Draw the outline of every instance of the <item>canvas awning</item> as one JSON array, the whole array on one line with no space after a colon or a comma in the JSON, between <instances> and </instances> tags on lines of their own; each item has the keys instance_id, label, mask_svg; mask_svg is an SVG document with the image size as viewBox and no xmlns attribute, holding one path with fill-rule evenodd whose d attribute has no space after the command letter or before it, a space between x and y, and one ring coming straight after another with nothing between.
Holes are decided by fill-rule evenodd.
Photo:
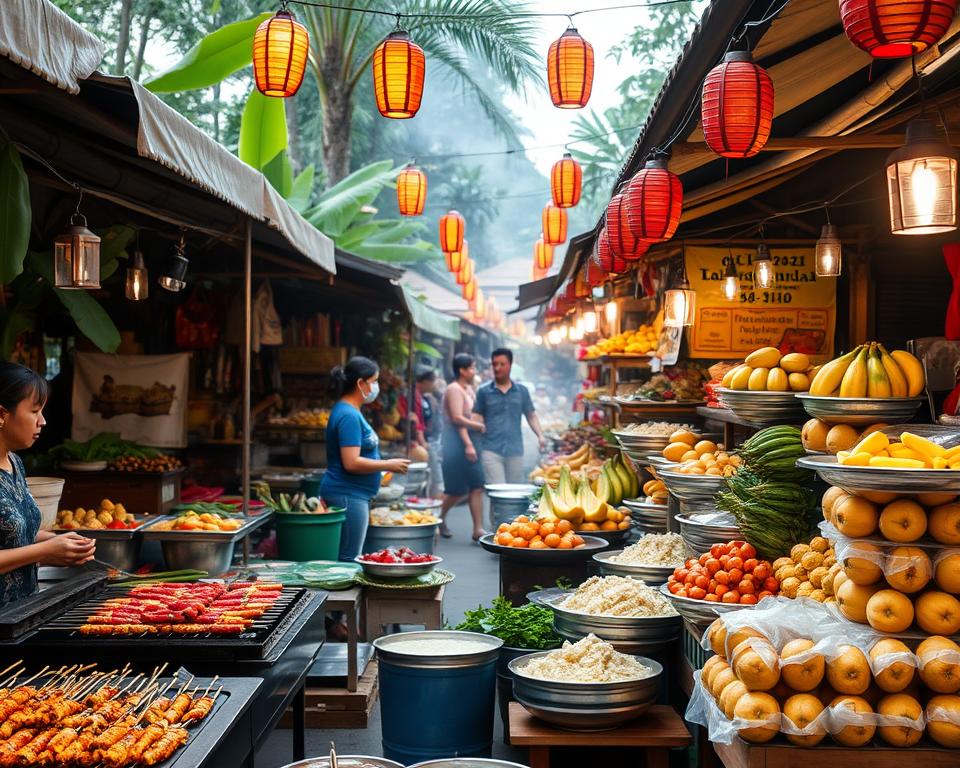
<instances>
[{"instance_id":1,"label":"canvas awning","mask_svg":"<svg viewBox=\"0 0 960 768\"><path fill-rule=\"evenodd\" d=\"M461 338L460 329L460 319L431 308L421 301L413 291L407 285L400 285L404 302L414 325L419 329L441 337L456 341Z\"/></svg>"}]
</instances>

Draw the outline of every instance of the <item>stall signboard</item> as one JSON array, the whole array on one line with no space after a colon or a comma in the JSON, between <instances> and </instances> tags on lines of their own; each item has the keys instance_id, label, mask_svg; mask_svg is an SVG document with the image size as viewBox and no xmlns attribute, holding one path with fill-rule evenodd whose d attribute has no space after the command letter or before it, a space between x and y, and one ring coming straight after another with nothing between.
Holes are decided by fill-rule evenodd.
<instances>
[{"instance_id":1,"label":"stall signboard","mask_svg":"<svg viewBox=\"0 0 960 768\"><path fill-rule=\"evenodd\" d=\"M776 275L775 285L768 289L754 287L753 275L757 252L755 247L686 247L685 252L686 271L691 288L696 291L696 316L690 335L690 358L739 359L760 347L773 346L784 352L804 352L820 363L833 357L836 310L836 278L816 278L813 248L770 248ZM728 301L722 293L725 271L732 258L739 274L740 289L736 301Z\"/></svg>"}]
</instances>

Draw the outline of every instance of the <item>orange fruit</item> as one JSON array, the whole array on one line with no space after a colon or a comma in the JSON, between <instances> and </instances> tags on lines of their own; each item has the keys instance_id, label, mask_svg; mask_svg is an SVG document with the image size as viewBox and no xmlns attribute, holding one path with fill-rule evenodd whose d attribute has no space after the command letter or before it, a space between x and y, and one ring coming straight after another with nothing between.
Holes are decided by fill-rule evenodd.
<instances>
[{"instance_id":1,"label":"orange fruit","mask_svg":"<svg viewBox=\"0 0 960 768\"><path fill-rule=\"evenodd\" d=\"M567 520L562 519L556 523L556 532L561 535L563 535L572 530L572 524Z\"/></svg>"},{"instance_id":2,"label":"orange fruit","mask_svg":"<svg viewBox=\"0 0 960 768\"><path fill-rule=\"evenodd\" d=\"M546 549L547 545L541 540L532 540L529 545L529 548L534 549Z\"/></svg>"},{"instance_id":3,"label":"orange fruit","mask_svg":"<svg viewBox=\"0 0 960 768\"><path fill-rule=\"evenodd\" d=\"M497 543L504 546L511 546L513 541L513 536L507 531L502 531L497 536Z\"/></svg>"},{"instance_id":4,"label":"orange fruit","mask_svg":"<svg viewBox=\"0 0 960 768\"><path fill-rule=\"evenodd\" d=\"M561 541L561 537L555 533L548 533L544 538L544 542L547 547L554 548L558 547Z\"/></svg>"},{"instance_id":5,"label":"orange fruit","mask_svg":"<svg viewBox=\"0 0 960 768\"><path fill-rule=\"evenodd\" d=\"M539 531L541 535L545 537L555 532L556 528L555 524L551 522L545 522L540 525Z\"/></svg>"},{"instance_id":6,"label":"orange fruit","mask_svg":"<svg viewBox=\"0 0 960 768\"><path fill-rule=\"evenodd\" d=\"M520 536L526 540L530 540L537 535L537 527L533 525L529 524L524 524L521 528L520 532Z\"/></svg>"},{"instance_id":7,"label":"orange fruit","mask_svg":"<svg viewBox=\"0 0 960 768\"><path fill-rule=\"evenodd\" d=\"M572 545L574 548L584 545L584 539L577 535L572 536Z\"/></svg>"},{"instance_id":8,"label":"orange fruit","mask_svg":"<svg viewBox=\"0 0 960 768\"><path fill-rule=\"evenodd\" d=\"M526 548L529 546L529 542L525 539L521 537L517 537L513 539L511 546L519 548Z\"/></svg>"},{"instance_id":9,"label":"orange fruit","mask_svg":"<svg viewBox=\"0 0 960 768\"><path fill-rule=\"evenodd\" d=\"M556 548L563 549L569 549L573 548L572 539L562 538Z\"/></svg>"}]
</instances>

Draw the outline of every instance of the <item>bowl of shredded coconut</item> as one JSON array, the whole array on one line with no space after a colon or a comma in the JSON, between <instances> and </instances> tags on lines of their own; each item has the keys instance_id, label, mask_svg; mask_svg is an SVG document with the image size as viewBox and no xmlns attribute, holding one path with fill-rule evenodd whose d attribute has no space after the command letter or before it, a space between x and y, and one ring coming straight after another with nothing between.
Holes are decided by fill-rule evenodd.
<instances>
[{"instance_id":1,"label":"bowl of shredded coconut","mask_svg":"<svg viewBox=\"0 0 960 768\"><path fill-rule=\"evenodd\" d=\"M551 597L543 603L554 611L554 627L558 634L569 640L578 640L590 634L612 643L619 651L626 653L651 653L679 638L681 628L681 618L672 605L658 590L635 578L618 576L593 576L575 590Z\"/></svg>"},{"instance_id":2,"label":"bowl of shredded coconut","mask_svg":"<svg viewBox=\"0 0 960 768\"><path fill-rule=\"evenodd\" d=\"M621 653L610 643L591 633L574 643L565 642L561 648L522 656L510 662L509 668L514 677L514 695L517 701L534 716L561 728L578 731L608 730L637 717L655 702L663 667L653 659Z\"/></svg>"},{"instance_id":3,"label":"bowl of shredded coconut","mask_svg":"<svg viewBox=\"0 0 960 768\"><path fill-rule=\"evenodd\" d=\"M598 565L601 575L606 576L610 575L629 577L642 580L651 587L665 583L674 569L683 565L687 557L687 549L683 538L674 532L662 534L647 534L634 544L622 550L609 551L596 554L593 558Z\"/></svg>"}]
</instances>

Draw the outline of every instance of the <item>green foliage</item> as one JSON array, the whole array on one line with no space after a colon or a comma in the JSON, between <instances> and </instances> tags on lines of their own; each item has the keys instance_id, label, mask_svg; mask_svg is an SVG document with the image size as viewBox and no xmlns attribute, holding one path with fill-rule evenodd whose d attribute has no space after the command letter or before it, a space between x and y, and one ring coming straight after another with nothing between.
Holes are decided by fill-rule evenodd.
<instances>
[{"instance_id":1,"label":"green foliage","mask_svg":"<svg viewBox=\"0 0 960 768\"><path fill-rule=\"evenodd\" d=\"M383 188L394 181L398 172L389 159L360 168L321 194L316 204L305 213L305 218L326 234L335 239L343 235L352 222L361 214L361 209L371 205Z\"/></svg>"},{"instance_id":2,"label":"green foliage","mask_svg":"<svg viewBox=\"0 0 960 768\"><path fill-rule=\"evenodd\" d=\"M558 647L562 641L553 628L553 613L549 608L531 603L516 608L504 596L497 596L489 608L479 607L475 610L467 610L464 615L464 620L453 629L489 634L502 639L507 647L543 650Z\"/></svg>"},{"instance_id":3,"label":"green foliage","mask_svg":"<svg viewBox=\"0 0 960 768\"><path fill-rule=\"evenodd\" d=\"M315 166L311 163L293 180L290 192L286 197L287 202L296 210L301 213L305 211L309 205L314 186L315 178Z\"/></svg>"},{"instance_id":4,"label":"green foliage","mask_svg":"<svg viewBox=\"0 0 960 768\"><path fill-rule=\"evenodd\" d=\"M19 152L13 143L1 129L0 132L0 283L5 284L10 282L22 272L24 259L27 251L32 217L28 180L22 165Z\"/></svg>"},{"instance_id":5,"label":"green foliage","mask_svg":"<svg viewBox=\"0 0 960 768\"><path fill-rule=\"evenodd\" d=\"M159 452L153 449L140 446L134 442L123 440L119 433L103 432L84 442L79 442L69 439L65 440L62 444L51 449L48 454L59 460L91 462L96 461L111 461L126 456L133 456L144 458L156 456Z\"/></svg>"}]
</instances>

